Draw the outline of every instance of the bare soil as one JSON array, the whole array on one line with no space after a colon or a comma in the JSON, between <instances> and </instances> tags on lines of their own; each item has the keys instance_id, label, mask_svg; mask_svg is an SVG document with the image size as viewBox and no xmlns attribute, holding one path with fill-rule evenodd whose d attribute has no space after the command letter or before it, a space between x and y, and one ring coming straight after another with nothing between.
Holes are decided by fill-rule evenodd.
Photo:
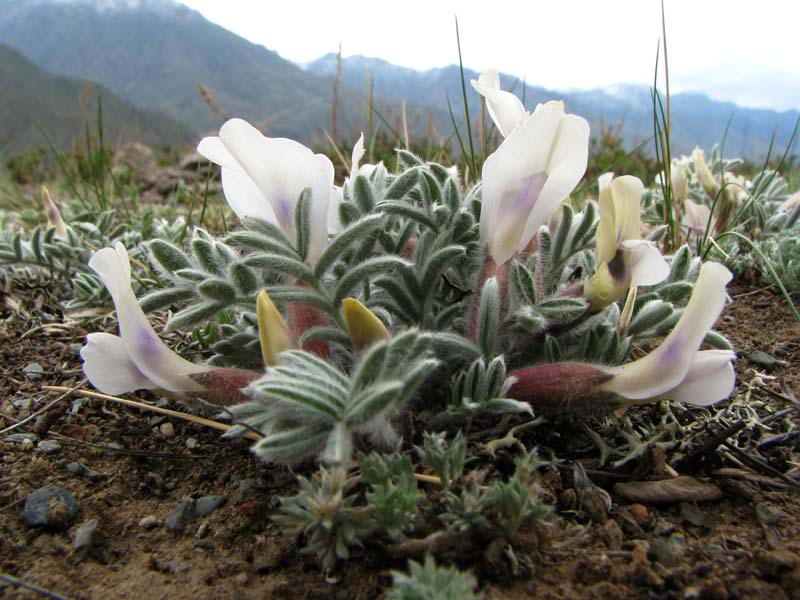
<instances>
[{"instance_id":1,"label":"bare soil","mask_svg":"<svg viewBox=\"0 0 800 600\"><path fill-rule=\"evenodd\" d=\"M45 282L15 282L0 292L0 429L8 428L30 413L50 406L41 415L7 433L35 433L39 440L57 441L63 449L48 455L31 443L0 442L0 568L0 598L220 598L378 598L391 583L390 570L405 569L405 562L379 544L369 544L330 573L322 573L313 558L299 553L300 541L282 536L270 517L279 509L278 497L294 493L296 476L286 468L257 463L244 441L221 441L218 432L194 424L99 401L65 397L41 391L41 385L76 386L82 379L78 352L87 331L76 320L64 324L57 287ZM532 572L514 575L492 569L489 561L461 560L460 567L473 569L487 598L664 598L722 599L727 598L800 598L800 492L775 472L788 473L800 462L800 443L796 437L778 445L770 456L771 471L728 463L696 467L690 474L710 482L713 468L734 466L748 478L714 477L724 495L716 502L636 506L612 493L613 478L592 477L612 494L613 508L605 524L562 508L546 531L514 541L533 558ZM753 381L751 401L798 407L790 396L800 390L800 329L781 297L740 282L730 290L734 299L718 328L736 344L740 391ZM64 528L31 528L22 517L26 495L51 483L71 491L81 510ZM226 503L208 516L194 520L181 532L170 531L163 523L184 498L225 495ZM74 535L82 523L98 519L93 545L84 557L74 551ZM768 369L746 358L758 349L782 361ZM90 470L81 476L66 467L76 461ZM551 467L551 476L568 481L567 471ZM151 529L139 524L150 515L155 524ZM30 372L33 362L42 366L42 373Z\"/></svg>"}]
</instances>

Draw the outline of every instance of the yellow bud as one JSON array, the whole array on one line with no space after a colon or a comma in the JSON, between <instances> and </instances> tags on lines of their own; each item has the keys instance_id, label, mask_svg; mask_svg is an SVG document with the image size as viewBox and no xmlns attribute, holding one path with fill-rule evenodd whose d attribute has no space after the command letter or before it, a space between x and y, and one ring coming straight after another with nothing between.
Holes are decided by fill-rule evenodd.
<instances>
[{"instance_id":1,"label":"yellow bud","mask_svg":"<svg viewBox=\"0 0 800 600\"><path fill-rule=\"evenodd\" d=\"M381 320L364 305L354 298L344 298L343 303L343 311L349 335L355 350L361 350L381 340L389 339L389 333Z\"/></svg>"},{"instance_id":2,"label":"yellow bud","mask_svg":"<svg viewBox=\"0 0 800 600\"><path fill-rule=\"evenodd\" d=\"M257 298L257 314L262 354L266 366L274 366L280 363L279 354L285 350L292 348L288 329L280 313L265 290L261 290Z\"/></svg>"}]
</instances>

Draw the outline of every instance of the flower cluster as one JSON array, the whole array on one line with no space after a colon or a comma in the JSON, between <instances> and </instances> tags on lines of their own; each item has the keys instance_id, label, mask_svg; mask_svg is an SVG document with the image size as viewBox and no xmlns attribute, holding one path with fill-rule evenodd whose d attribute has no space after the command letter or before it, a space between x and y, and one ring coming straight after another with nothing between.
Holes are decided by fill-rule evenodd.
<instances>
[{"instance_id":1,"label":"flower cluster","mask_svg":"<svg viewBox=\"0 0 800 600\"><path fill-rule=\"evenodd\" d=\"M565 112L563 102L549 101L528 112L516 96L500 89L498 73L490 69L471 85L481 94L503 140L483 165L481 181L464 194L457 172L400 151L405 170L393 175L382 165L362 165L364 136L354 144L349 174L342 187L335 186L332 161L292 140L269 138L240 118L227 121L216 136L202 139L197 151L220 166L224 195L243 227L219 241L198 230L192 244L193 256L163 240L150 244L150 260L173 288L171 293L153 292L142 301L150 308L198 298L177 314L172 324L201 324L225 310L234 312L242 326L225 325L231 337L218 343L214 366L191 363L171 351L155 334L133 294L127 252L122 244L96 252L89 264L108 289L116 307L121 335L90 334L82 351L85 374L97 388L110 394L150 388L185 396L201 395L229 405L243 428L265 434L255 451L265 459L289 462L315 454L336 465L350 462L354 436L395 445L394 419L425 390L450 386L471 398L428 397L433 413L524 412L548 415L598 413L638 403L667 399L703 406L725 399L734 387L733 352L715 337L722 349L699 350L724 306L730 273L719 264L693 262L688 250L666 259L642 229L643 182L632 176L602 176L598 201L569 199L588 166L589 125L585 119ZM671 170L672 187L690 231L707 215L689 198L688 163L677 161ZM692 171L709 195L732 189L725 203L741 203L747 188L713 176L697 151ZM651 338L669 334L649 355L626 363L633 337ZM238 351L253 345L261 350L255 362ZM675 308L691 293L686 309ZM218 366L227 359L236 368Z\"/></svg>"}]
</instances>

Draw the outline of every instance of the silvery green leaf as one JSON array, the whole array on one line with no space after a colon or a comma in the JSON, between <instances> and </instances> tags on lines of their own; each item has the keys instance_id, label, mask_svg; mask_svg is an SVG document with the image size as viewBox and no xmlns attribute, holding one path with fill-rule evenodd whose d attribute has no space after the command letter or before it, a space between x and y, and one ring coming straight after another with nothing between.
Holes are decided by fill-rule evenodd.
<instances>
[{"instance_id":1,"label":"silvery green leaf","mask_svg":"<svg viewBox=\"0 0 800 600\"><path fill-rule=\"evenodd\" d=\"M351 397L344 413L344 419L349 425L356 427L365 423L390 406L398 397L403 389L403 383L399 381L387 381L374 384L364 388Z\"/></svg>"},{"instance_id":2,"label":"silvery green leaf","mask_svg":"<svg viewBox=\"0 0 800 600\"><path fill-rule=\"evenodd\" d=\"M426 211L422 209L401 201L390 200L381 202L378 207L383 213L399 216L413 221L431 229L438 229L436 223Z\"/></svg>"},{"instance_id":3,"label":"silvery green leaf","mask_svg":"<svg viewBox=\"0 0 800 600\"><path fill-rule=\"evenodd\" d=\"M215 251L213 243L203 238L195 238L192 242L192 248L194 256L200 265L206 272L214 275L221 276L224 272L223 266L219 264L217 253Z\"/></svg>"},{"instance_id":4,"label":"silvery green leaf","mask_svg":"<svg viewBox=\"0 0 800 600\"><path fill-rule=\"evenodd\" d=\"M257 276L252 269L240 262L237 262L230 265L229 270L229 278L243 296L250 296L258 290L259 284Z\"/></svg>"},{"instance_id":5,"label":"silvery green leaf","mask_svg":"<svg viewBox=\"0 0 800 600\"><path fill-rule=\"evenodd\" d=\"M250 230L242 229L229 234L225 241L232 246L245 250L254 251L260 251L272 254L278 254L299 260L297 253L285 240L266 235L262 232Z\"/></svg>"},{"instance_id":6,"label":"silvery green leaf","mask_svg":"<svg viewBox=\"0 0 800 600\"><path fill-rule=\"evenodd\" d=\"M333 309L331 302L328 298L313 288L301 286L290 286L270 286L266 289L272 300L276 302L295 302L309 305L330 313Z\"/></svg>"},{"instance_id":7,"label":"silvery green leaf","mask_svg":"<svg viewBox=\"0 0 800 600\"><path fill-rule=\"evenodd\" d=\"M287 464L295 464L319 454L324 448L330 432L329 428L303 426L292 429L284 430L269 434L254 444L251 450L260 459L267 462L275 462Z\"/></svg>"},{"instance_id":8,"label":"silvery green leaf","mask_svg":"<svg viewBox=\"0 0 800 600\"><path fill-rule=\"evenodd\" d=\"M654 300L642 306L633 317L628 327L628 333L633 336L638 335L655 327L671 316L674 310L671 304L658 300Z\"/></svg>"},{"instance_id":9,"label":"silvery green leaf","mask_svg":"<svg viewBox=\"0 0 800 600\"><path fill-rule=\"evenodd\" d=\"M407 168L422 166L424 164L422 160L413 153L403 149L398 149L396 150L398 158L403 164Z\"/></svg>"},{"instance_id":10,"label":"silvery green leaf","mask_svg":"<svg viewBox=\"0 0 800 600\"><path fill-rule=\"evenodd\" d=\"M339 305L344 298L349 295L355 286L360 284L372 277L400 268L407 266L408 262L398 257L392 256L377 256L366 260L352 267L339 281L334 294L334 304Z\"/></svg>"},{"instance_id":11,"label":"silvery green leaf","mask_svg":"<svg viewBox=\"0 0 800 600\"><path fill-rule=\"evenodd\" d=\"M384 200L397 200L402 199L411 192L411 191L417 184L419 180L419 173L417 168L412 168L399 175L392 183L386 191L384 195Z\"/></svg>"},{"instance_id":12,"label":"silvery green leaf","mask_svg":"<svg viewBox=\"0 0 800 600\"><path fill-rule=\"evenodd\" d=\"M236 291L226 280L209 278L197 285L197 290L203 297L220 305L226 306L235 302L236 298Z\"/></svg>"},{"instance_id":13,"label":"silvery green leaf","mask_svg":"<svg viewBox=\"0 0 800 600\"><path fill-rule=\"evenodd\" d=\"M177 304L195 296L194 290L187 288L167 288L152 291L140 299L139 303L141 307L145 312L149 312Z\"/></svg>"},{"instance_id":14,"label":"silvery green leaf","mask_svg":"<svg viewBox=\"0 0 800 600\"><path fill-rule=\"evenodd\" d=\"M561 358L561 347L558 340L554 336L547 334L545 337L545 353L546 361L550 363L560 362Z\"/></svg>"},{"instance_id":15,"label":"silvery green leaf","mask_svg":"<svg viewBox=\"0 0 800 600\"><path fill-rule=\"evenodd\" d=\"M475 344L462 336L448 332L437 332L431 339L431 346L435 355L452 369L460 365L469 363L480 357L480 350Z\"/></svg>"},{"instance_id":16,"label":"silvery green leaf","mask_svg":"<svg viewBox=\"0 0 800 600\"><path fill-rule=\"evenodd\" d=\"M478 311L477 334L477 338L478 344L482 351L484 356L489 357L494 356L494 352L496 345L499 329L500 309L500 300L498 283L496 278L488 278L485 283L482 290Z\"/></svg>"},{"instance_id":17,"label":"silvery green leaf","mask_svg":"<svg viewBox=\"0 0 800 600\"><path fill-rule=\"evenodd\" d=\"M168 273L173 273L178 270L191 268L191 264L187 255L178 247L163 240L157 239L150 242L149 249L154 260Z\"/></svg>"},{"instance_id":18,"label":"silvery green leaf","mask_svg":"<svg viewBox=\"0 0 800 600\"><path fill-rule=\"evenodd\" d=\"M310 216L312 196L310 188L305 188L301 193L298 198L295 208L296 247L299 258L304 261L308 256L311 233L310 232Z\"/></svg>"},{"instance_id":19,"label":"silvery green leaf","mask_svg":"<svg viewBox=\"0 0 800 600\"><path fill-rule=\"evenodd\" d=\"M259 253L245 257L242 262L249 267L262 269L267 271L271 271L292 277L310 283L314 283L314 276L309 267L304 263L299 260L278 254Z\"/></svg>"},{"instance_id":20,"label":"silvery green leaf","mask_svg":"<svg viewBox=\"0 0 800 600\"><path fill-rule=\"evenodd\" d=\"M342 255L353 243L363 239L379 227L383 219L382 215L368 215L360 220L350 225L343 231L334 237L318 259L315 268L315 277L320 280L328 270Z\"/></svg>"},{"instance_id":21,"label":"silvery green leaf","mask_svg":"<svg viewBox=\"0 0 800 600\"><path fill-rule=\"evenodd\" d=\"M672 260L668 282L684 281L688 278L691 266L692 258L692 254L688 245L683 245L676 253Z\"/></svg>"},{"instance_id":22,"label":"silvery green leaf","mask_svg":"<svg viewBox=\"0 0 800 600\"><path fill-rule=\"evenodd\" d=\"M353 201L358 208L363 213L368 213L372 211L375 206L375 198L373 190L369 182L366 177L362 175L358 175L353 182Z\"/></svg>"},{"instance_id":23,"label":"silvery green leaf","mask_svg":"<svg viewBox=\"0 0 800 600\"><path fill-rule=\"evenodd\" d=\"M350 347L351 342L349 337L341 328L330 326L317 326L309 329L304 332L299 341L300 347L304 346L308 343L317 340L323 340L340 344L345 347Z\"/></svg>"},{"instance_id":24,"label":"silvery green leaf","mask_svg":"<svg viewBox=\"0 0 800 600\"><path fill-rule=\"evenodd\" d=\"M693 285L686 281L677 281L660 286L656 290L657 294L666 301L673 303L681 303L689 297L693 289Z\"/></svg>"},{"instance_id":25,"label":"silvery green leaf","mask_svg":"<svg viewBox=\"0 0 800 600\"><path fill-rule=\"evenodd\" d=\"M566 324L577 320L587 312L589 305L587 301L581 298L552 298L542 302L536 307L539 311L548 321L558 324Z\"/></svg>"},{"instance_id":26,"label":"silvery green leaf","mask_svg":"<svg viewBox=\"0 0 800 600\"><path fill-rule=\"evenodd\" d=\"M713 348L723 350L733 350L733 347L729 340L717 331L711 330L706 335L703 341Z\"/></svg>"},{"instance_id":27,"label":"silvery green leaf","mask_svg":"<svg viewBox=\"0 0 800 600\"><path fill-rule=\"evenodd\" d=\"M425 293L430 293L439 278L452 262L466 255L464 247L459 245L450 245L436 251L428 257L424 267L423 273L420 279L420 287Z\"/></svg>"},{"instance_id":28,"label":"silvery green leaf","mask_svg":"<svg viewBox=\"0 0 800 600\"><path fill-rule=\"evenodd\" d=\"M551 254L553 262L561 261L565 253L567 243L572 226L574 213L569 205L563 203L561 218L553 241Z\"/></svg>"},{"instance_id":29,"label":"silvery green leaf","mask_svg":"<svg viewBox=\"0 0 800 600\"><path fill-rule=\"evenodd\" d=\"M175 314L170 320L167 327L170 330L181 329L193 326L208 320L226 307L226 305L215 302L206 301L182 310Z\"/></svg>"}]
</instances>

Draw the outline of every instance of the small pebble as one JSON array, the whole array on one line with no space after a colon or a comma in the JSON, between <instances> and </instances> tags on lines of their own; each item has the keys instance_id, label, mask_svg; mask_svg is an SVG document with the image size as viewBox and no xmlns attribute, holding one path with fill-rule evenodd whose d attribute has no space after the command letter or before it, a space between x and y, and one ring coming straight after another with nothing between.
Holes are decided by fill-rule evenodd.
<instances>
[{"instance_id":1,"label":"small pebble","mask_svg":"<svg viewBox=\"0 0 800 600\"><path fill-rule=\"evenodd\" d=\"M640 524L646 522L649 517L649 513L647 507L639 503L635 503L628 506L631 514Z\"/></svg>"},{"instance_id":2,"label":"small pebble","mask_svg":"<svg viewBox=\"0 0 800 600\"><path fill-rule=\"evenodd\" d=\"M248 580L248 574L245 572L240 572L231 578L232 582L238 585L246 585Z\"/></svg>"},{"instance_id":3,"label":"small pebble","mask_svg":"<svg viewBox=\"0 0 800 600\"><path fill-rule=\"evenodd\" d=\"M210 532L210 527L208 522L204 521L198 528L195 534L196 539L201 539L207 536Z\"/></svg>"},{"instance_id":4,"label":"small pebble","mask_svg":"<svg viewBox=\"0 0 800 600\"><path fill-rule=\"evenodd\" d=\"M11 405L19 412L26 411L30 411L33 406L33 400L30 398L19 398L11 401Z\"/></svg>"},{"instance_id":5,"label":"small pebble","mask_svg":"<svg viewBox=\"0 0 800 600\"><path fill-rule=\"evenodd\" d=\"M256 499L259 494L259 486L256 479L241 479L238 484L238 491L235 503L238 504L243 504L254 499Z\"/></svg>"},{"instance_id":6,"label":"small pebble","mask_svg":"<svg viewBox=\"0 0 800 600\"><path fill-rule=\"evenodd\" d=\"M62 446L57 442L53 440L44 440L37 443L37 448L45 454L54 454L62 450Z\"/></svg>"},{"instance_id":7,"label":"small pebble","mask_svg":"<svg viewBox=\"0 0 800 600\"><path fill-rule=\"evenodd\" d=\"M683 535L679 534L673 534L667 539L657 539L650 545L649 554L652 558L666 567L671 568L679 565L687 549L686 541Z\"/></svg>"},{"instance_id":8,"label":"small pebble","mask_svg":"<svg viewBox=\"0 0 800 600\"><path fill-rule=\"evenodd\" d=\"M169 439L175 436L174 425L170 422L164 422L159 426L159 430L162 436Z\"/></svg>"},{"instance_id":9,"label":"small pebble","mask_svg":"<svg viewBox=\"0 0 800 600\"><path fill-rule=\"evenodd\" d=\"M27 444L35 444L38 440L38 435L31 433L12 433L1 440L6 443Z\"/></svg>"},{"instance_id":10,"label":"small pebble","mask_svg":"<svg viewBox=\"0 0 800 600\"><path fill-rule=\"evenodd\" d=\"M225 504L226 500L226 496L214 495L199 497L195 502L195 514L199 517L206 517Z\"/></svg>"},{"instance_id":11,"label":"small pebble","mask_svg":"<svg viewBox=\"0 0 800 600\"><path fill-rule=\"evenodd\" d=\"M93 470L78 462L71 462L65 466L66 470L75 475L93 480L97 480L105 478L105 474Z\"/></svg>"},{"instance_id":12,"label":"small pebble","mask_svg":"<svg viewBox=\"0 0 800 600\"><path fill-rule=\"evenodd\" d=\"M37 362L28 363L24 368L23 371L28 379L32 381L36 381L42 379L45 372L43 367Z\"/></svg>"},{"instance_id":13,"label":"small pebble","mask_svg":"<svg viewBox=\"0 0 800 600\"><path fill-rule=\"evenodd\" d=\"M34 491L26 497L23 513L23 517L28 525L34 527L44 526L65 529L78 513L79 507L78 503L70 492L58 486L50 485Z\"/></svg>"},{"instance_id":14,"label":"small pebble","mask_svg":"<svg viewBox=\"0 0 800 600\"><path fill-rule=\"evenodd\" d=\"M188 524L195 520L195 514L194 503L190 500L184 500L174 509L169 514L166 518L165 523L168 530L175 532L183 532Z\"/></svg>"},{"instance_id":15,"label":"small pebble","mask_svg":"<svg viewBox=\"0 0 800 600\"><path fill-rule=\"evenodd\" d=\"M194 437L190 437L186 440L185 444L188 449L192 450L196 449L199 445L199 443Z\"/></svg>"},{"instance_id":16,"label":"small pebble","mask_svg":"<svg viewBox=\"0 0 800 600\"><path fill-rule=\"evenodd\" d=\"M781 520L782 514L781 510L766 502L759 502L756 506L756 513L757 519L760 524L765 526L776 525Z\"/></svg>"},{"instance_id":17,"label":"small pebble","mask_svg":"<svg viewBox=\"0 0 800 600\"><path fill-rule=\"evenodd\" d=\"M147 529L152 529L161 525L161 521L154 515L149 515L139 520L138 526Z\"/></svg>"},{"instance_id":18,"label":"small pebble","mask_svg":"<svg viewBox=\"0 0 800 600\"><path fill-rule=\"evenodd\" d=\"M98 519L91 519L81 524L75 533L73 545L73 555L78 562L82 561L93 545L95 533L99 523Z\"/></svg>"},{"instance_id":19,"label":"small pebble","mask_svg":"<svg viewBox=\"0 0 800 600\"><path fill-rule=\"evenodd\" d=\"M189 569L189 565L182 561L177 557L170 562L168 569L170 573L187 572Z\"/></svg>"},{"instance_id":20,"label":"small pebble","mask_svg":"<svg viewBox=\"0 0 800 600\"><path fill-rule=\"evenodd\" d=\"M748 359L755 364L770 369L779 365L786 364L785 361L781 361L769 354L760 350L756 350L749 355Z\"/></svg>"}]
</instances>

